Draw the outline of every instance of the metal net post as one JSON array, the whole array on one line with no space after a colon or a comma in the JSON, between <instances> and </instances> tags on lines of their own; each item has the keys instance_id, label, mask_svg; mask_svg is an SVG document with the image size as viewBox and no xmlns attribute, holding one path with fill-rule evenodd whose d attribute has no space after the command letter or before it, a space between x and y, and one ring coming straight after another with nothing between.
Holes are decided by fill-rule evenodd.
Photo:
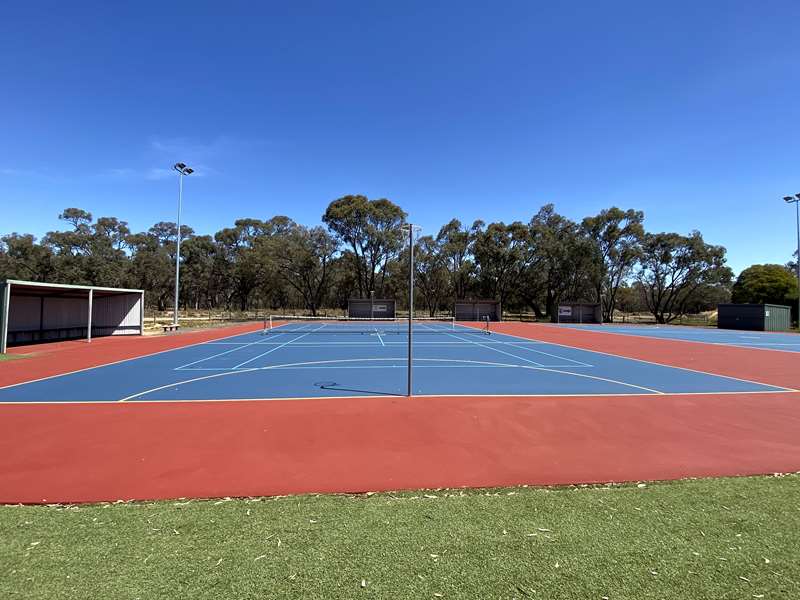
<instances>
[{"instance_id":1,"label":"metal net post","mask_svg":"<svg viewBox=\"0 0 800 600\"><path fill-rule=\"evenodd\" d=\"M408 356L407 373L407 397L413 396L413 325L414 303L414 231L421 228L410 223L404 226L408 228L409 238L408 237L409 249L409 295L408 306L409 310L408 319L408 348L407 352Z\"/></svg>"}]
</instances>

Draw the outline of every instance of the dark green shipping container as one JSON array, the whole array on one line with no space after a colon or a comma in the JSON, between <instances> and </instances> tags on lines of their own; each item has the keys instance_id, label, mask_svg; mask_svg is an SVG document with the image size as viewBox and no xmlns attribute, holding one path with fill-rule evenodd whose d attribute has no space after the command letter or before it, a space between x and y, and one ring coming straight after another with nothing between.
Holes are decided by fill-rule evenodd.
<instances>
[{"instance_id":1,"label":"dark green shipping container","mask_svg":"<svg viewBox=\"0 0 800 600\"><path fill-rule=\"evenodd\" d=\"M788 331L791 326L791 310L789 306L769 304L719 304L718 309L718 328L730 329L766 331Z\"/></svg>"}]
</instances>

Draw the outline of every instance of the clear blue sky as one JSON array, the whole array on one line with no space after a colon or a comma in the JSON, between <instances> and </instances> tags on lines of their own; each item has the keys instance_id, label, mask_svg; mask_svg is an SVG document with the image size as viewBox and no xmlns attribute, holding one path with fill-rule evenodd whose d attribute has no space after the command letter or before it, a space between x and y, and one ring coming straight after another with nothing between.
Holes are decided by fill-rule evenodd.
<instances>
[{"instance_id":1,"label":"clear blue sky","mask_svg":"<svg viewBox=\"0 0 800 600\"><path fill-rule=\"evenodd\" d=\"M180 159L198 170L186 183L185 221L201 233L212 233L241 217L266 218L283 213L304 224L316 224L329 201L348 193L391 198L430 234L449 219L527 221L543 203L554 202L559 211L576 220L611 205L644 210L649 231L700 229L708 241L727 246L730 265L737 271L754 262L787 262L794 248L794 212L779 199L800 189L800 2L709 1L705 2L576 2L564 4L541 2L378 2L182 3L34 3L5 3L0 22L0 232L42 233L61 226L56 217L63 207L73 206L128 220L134 231L173 218L177 184L169 168Z\"/></svg>"}]
</instances>

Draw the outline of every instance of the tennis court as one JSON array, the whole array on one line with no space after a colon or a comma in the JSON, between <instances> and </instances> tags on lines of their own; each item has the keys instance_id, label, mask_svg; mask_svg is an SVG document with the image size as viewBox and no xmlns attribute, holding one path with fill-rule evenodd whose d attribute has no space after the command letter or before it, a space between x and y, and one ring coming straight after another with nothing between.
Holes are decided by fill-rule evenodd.
<instances>
[{"instance_id":1,"label":"tennis court","mask_svg":"<svg viewBox=\"0 0 800 600\"><path fill-rule=\"evenodd\" d=\"M800 335L788 333L731 330L669 325L595 325L565 324L562 327L571 327L584 330L673 340L697 342L711 344L794 352L800 352Z\"/></svg>"},{"instance_id":2,"label":"tennis court","mask_svg":"<svg viewBox=\"0 0 800 600\"><path fill-rule=\"evenodd\" d=\"M407 392L408 322L323 319L274 320L264 329L36 381L0 388L0 402L112 402L300 399L326 397L405 396ZM492 331L490 324L468 326L449 320L432 319L413 322L413 395L418 396L574 396L755 393L786 392L786 388L701 371L659 364Z\"/></svg>"}]
</instances>

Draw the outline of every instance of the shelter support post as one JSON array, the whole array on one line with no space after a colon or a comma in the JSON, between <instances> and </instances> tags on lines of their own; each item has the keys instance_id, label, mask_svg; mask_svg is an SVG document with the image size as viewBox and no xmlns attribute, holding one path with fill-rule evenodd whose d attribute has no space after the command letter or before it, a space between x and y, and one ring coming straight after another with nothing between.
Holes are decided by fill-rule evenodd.
<instances>
[{"instance_id":1,"label":"shelter support post","mask_svg":"<svg viewBox=\"0 0 800 600\"><path fill-rule=\"evenodd\" d=\"M8 327L9 323L10 305L11 283L0 284L0 354L6 353L7 347Z\"/></svg>"},{"instance_id":2,"label":"shelter support post","mask_svg":"<svg viewBox=\"0 0 800 600\"><path fill-rule=\"evenodd\" d=\"M93 289L90 289L88 296L88 307L87 330L87 342L90 343L92 335L92 322L93 300Z\"/></svg>"}]
</instances>

